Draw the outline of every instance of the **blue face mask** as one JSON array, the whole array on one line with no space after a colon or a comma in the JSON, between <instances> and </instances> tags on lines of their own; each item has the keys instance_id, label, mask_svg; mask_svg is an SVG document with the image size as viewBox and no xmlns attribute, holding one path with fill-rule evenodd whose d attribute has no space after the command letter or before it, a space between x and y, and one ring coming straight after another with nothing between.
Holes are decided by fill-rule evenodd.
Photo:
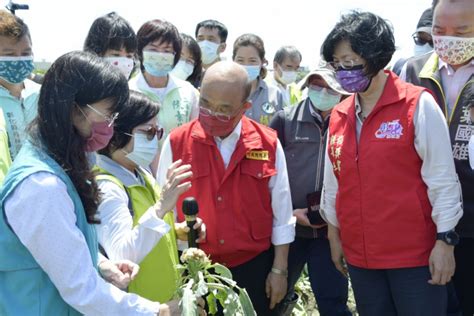
<instances>
[{"instance_id":1,"label":"blue face mask","mask_svg":"<svg viewBox=\"0 0 474 316\"><path fill-rule=\"evenodd\" d=\"M242 66L246 69L248 76L248 80L249 82L254 81L258 77L260 73L261 67L260 65L244 65Z\"/></svg>"},{"instance_id":2,"label":"blue face mask","mask_svg":"<svg viewBox=\"0 0 474 316\"><path fill-rule=\"evenodd\" d=\"M29 77L34 68L33 60L33 56L12 57L6 56L0 56L0 78L12 84L17 84L22 83L25 79Z\"/></svg>"},{"instance_id":3,"label":"blue face mask","mask_svg":"<svg viewBox=\"0 0 474 316\"><path fill-rule=\"evenodd\" d=\"M327 111L333 108L340 100L341 96L336 92L330 91L326 88L322 88L318 90L310 88L308 90L308 97L310 98L311 102L315 108L321 111Z\"/></svg>"},{"instance_id":4,"label":"blue face mask","mask_svg":"<svg viewBox=\"0 0 474 316\"><path fill-rule=\"evenodd\" d=\"M158 77L163 77L167 76L169 72L173 69L174 65L174 54L170 53L159 52L147 51L143 51L143 65L146 71L153 76Z\"/></svg>"}]
</instances>

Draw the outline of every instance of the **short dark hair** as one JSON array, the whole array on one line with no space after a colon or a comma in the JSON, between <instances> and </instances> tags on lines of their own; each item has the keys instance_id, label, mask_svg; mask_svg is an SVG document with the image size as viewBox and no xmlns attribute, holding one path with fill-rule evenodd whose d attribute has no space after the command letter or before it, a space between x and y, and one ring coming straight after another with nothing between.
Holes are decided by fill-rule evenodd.
<instances>
[{"instance_id":1,"label":"short dark hair","mask_svg":"<svg viewBox=\"0 0 474 316\"><path fill-rule=\"evenodd\" d=\"M29 29L22 19L14 15L9 12L2 10L0 10L0 36L3 36L16 39L16 40L20 40L23 36L27 35L30 40L31 40Z\"/></svg>"},{"instance_id":2,"label":"short dark hair","mask_svg":"<svg viewBox=\"0 0 474 316\"><path fill-rule=\"evenodd\" d=\"M138 41L138 57L141 63L141 70L144 71L143 62L143 48L150 43L158 40L162 43L171 43L175 54L173 67L179 62L182 47L182 43L180 35L177 28L171 23L167 21L163 20L156 19L147 22L141 26L137 33Z\"/></svg>"},{"instance_id":3,"label":"short dark hair","mask_svg":"<svg viewBox=\"0 0 474 316\"><path fill-rule=\"evenodd\" d=\"M71 179L81 199L88 223L99 223L96 215L99 199L99 191L92 171L85 153L86 137L82 137L73 123L73 115L78 109L87 109L87 105L103 100L110 100L112 105L110 109L111 112L120 112L128 98L129 92L127 79L110 64L94 54L81 51L74 51L66 54L58 58L47 71L40 92L37 116L30 125L29 130L32 140L46 151L64 170Z\"/></svg>"},{"instance_id":4,"label":"short dark hair","mask_svg":"<svg viewBox=\"0 0 474 316\"><path fill-rule=\"evenodd\" d=\"M195 31L195 37L197 38L200 27L201 28L217 29L218 30L218 34L221 40L221 43L225 43L227 39L228 34L228 30L224 24L220 22L215 20L210 19L201 22L197 24Z\"/></svg>"},{"instance_id":5,"label":"short dark hair","mask_svg":"<svg viewBox=\"0 0 474 316\"><path fill-rule=\"evenodd\" d=\"M232 59L235 61L236 56L237 52L240 47L246 47L250 46L254 47L257 51L260 58L264 65L267 61L265 58L265 49L263 40L258 36L254 34L248 33L240 36L235 40L233 48L233 55ZM267 72L266 68L263 64L260 72L260 76L263 80L266 76Z\"/></svg>"},{"instance_id":6,"label":"short dark hair","mask_svg":"<svg viewBox=\"0 0 474 316\"><path fill-rule=\"evenodd\" d=\"M130 140L130 136L124 133L132 134L132 130L136 127L147 122L158 115L159 109L159 104L141 93L136 91L131 90L129 98L122 108L118 117L114 123L114 134L106 148L99 151L99 153L110 157L113 152L126 146Z\"/></svg>"},{"instance_id":7,"label":"short dark hair","mask_svg":"<svg viewBox=\"0 0 474 316\"><path fill-rule=\"evenodd\" d=\"M84 43L84 51L92 52L102 57L108 49L112 49L119 50L123 48L128 52L136 54L137 48L137 37L133 29L126 20L114 12L112 12L96 19L91 26L91 27Z\"/></svg>"},{"instance_id":8,"label":"short dark hair","mask_svg":"<svg viewBox=\"0 0 474 316\"><path fill-rule=\"evenodd\" d=\"M275 54L274 59L273 61L279 64L281 64L284 60L284 59L288 57L293 60L297 57L301 60L302 60L302 56L299 50L294 46L283 46L279 48Z\"/></svg>"},{"instance_id":9,"label":"short dark hair","mask_svg":"<svg viewBox=\"0 0 474 316\"><path fill-rule=\"evenodd\" d=\"M195 63L193 72L191 74L187 79L193 86L198 87L199 86L202 73L202 59L201 50L198 44L195 39L191 36L187 34L181 33L181 36L183 47L186 46L193 58Z\"/></svg>"},{"instance_id":10,"label":"short dark hair","mask_svg":"<svg viewBox=\"0 0 474 316\"><path fill-rule=\"evenodd\" d=\"M366 12L353 11L342 16L340 20L326 38L322 47L322 54L327 62L333 61L333 56L335 48L339 43L346 40L350 43L352 50L366 61L365 71L367 75L374 76L389 63L395 51L395 42L392 28L387 21L372 13Z\"/></svg>"}]
</instances>

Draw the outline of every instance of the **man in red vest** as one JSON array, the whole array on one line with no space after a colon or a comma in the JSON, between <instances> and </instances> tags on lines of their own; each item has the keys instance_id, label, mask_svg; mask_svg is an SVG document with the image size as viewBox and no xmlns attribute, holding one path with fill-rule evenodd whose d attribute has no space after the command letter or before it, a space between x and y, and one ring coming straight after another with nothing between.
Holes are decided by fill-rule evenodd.
<instances>
[{"instance_id":1,"label":"man in red vest","mask_svg":"<svg viewBox=\"0 0 474 316\"><path fill-rule=\"evenodd\" d=\"M200 210L199 215L207 226L207 240L199 245L210 256L212 260L228 266L238 284L247 290L258 315L277 315L273 308L285 296L287 284L287 261L289 244L294 240L294 229L295 221L292 215L292 205L285 159L283 150L277 138L276 132L243 116L245 111L251 107L251 103L247 101L250 91L247 75L244 68L233 62L218 62L207 70L202 82L200 101L200 118L174 130L164 142L158 170L158 177L160 184L166 177L167 170L173 161L180 160L192 166L192 187L187 193L182 195L177 205L177 217L183 219L181 207L183 198L194 196L198 202Z\"/></svg>"}]
</instances>

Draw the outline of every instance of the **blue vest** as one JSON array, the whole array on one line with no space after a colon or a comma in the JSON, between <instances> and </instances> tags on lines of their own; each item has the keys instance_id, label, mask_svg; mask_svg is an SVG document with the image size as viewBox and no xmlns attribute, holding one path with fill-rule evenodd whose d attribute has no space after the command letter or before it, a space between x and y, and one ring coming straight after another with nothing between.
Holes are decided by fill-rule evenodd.
<instances>
[{"instance_id":1,"label":"blue vest","mask_svg":"<svg viewBox=\"0 0 474 316\"><path fill-rule=\"evenodd\" d=\"M58 177L66 184L68 193L73 202L77 219L76 224L83 234L90 250L90 254L95 266L97 262L98 248L96 233L94 226L87 223L82 202L71 180L62 168L49 156L42 150L27 141L20 151L4 181L0 194L0 206L1 210L0 219L0 315L81 315L77 311L67 304L61 297L58 291L46 273L42 269L28 250L20 241L7 222L4 210L4 203L7 198L24 179L33 174L40 172L48 172ZM34 210L34 201L31 201L32 213Z\"/></svg>"}]
</instances>

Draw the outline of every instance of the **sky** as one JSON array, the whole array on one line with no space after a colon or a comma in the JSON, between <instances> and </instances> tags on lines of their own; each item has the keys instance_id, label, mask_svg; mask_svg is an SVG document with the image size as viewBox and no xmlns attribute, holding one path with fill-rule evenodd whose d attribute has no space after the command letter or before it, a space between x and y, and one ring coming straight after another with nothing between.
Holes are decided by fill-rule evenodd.
<instances>
[{"instance_id":1,"label":"sky","mask_svg":"<svg viewBox=\"0 0 474 316\"><path fill-rule=\"evenodd\" d=\"M198 22L207 19L215 19L225 24L230 32L224 57L231 58L233 41L241 34L252 33L259 35L264 40L266 51L266 59L272 64L274 54L281 45L295 45L303 55L302 65L312 68L318 63L320 47L325 38L343 13L356 9L373 12L390 21L394 28L397 50L391 62L395 61L400 57L408 57L412 55L413 45L412 35L422 12L431 5L431 0L291 0L241 0L237 1L221 0L173 0L169 1L157 0L81 0L77 1L65 0L17 0L18 3L30 5L29 11L17 11L17 15L28 24L32 36L35 61L53 61L58 57L67 52L81 49L91 24L99 16L115 11L130 22L136 32L145 21L158 18L167 20L174 24L180 31L194 36L195 27ZM8 1L0 0L3 7Z\"/></svg>"}]
</instances>

